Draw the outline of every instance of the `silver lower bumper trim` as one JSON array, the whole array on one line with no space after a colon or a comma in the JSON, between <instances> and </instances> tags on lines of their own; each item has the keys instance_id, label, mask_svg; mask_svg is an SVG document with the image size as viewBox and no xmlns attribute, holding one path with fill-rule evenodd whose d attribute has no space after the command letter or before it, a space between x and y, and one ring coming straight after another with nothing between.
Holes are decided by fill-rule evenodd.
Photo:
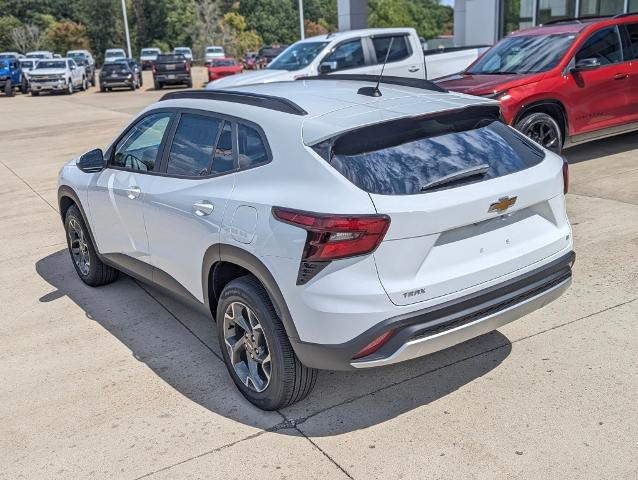
<instances>
[{"instance_id":1,"label":"silver lower bumper trim","mask_svg":"<svg viewBox=\"0 0 638 480\"><path fill-rule=\"evenodd\" d=\"M490 332L503 326L546 305L561 296L571 283L571 277L534 297L528 299L510 307L467 324L428 336L412 339L405 343L391 355L382 359L355 361L351 362L351 366L358 368L376 367L393 364L416 358L442 350Z\"/></svg>"}]
</instances>

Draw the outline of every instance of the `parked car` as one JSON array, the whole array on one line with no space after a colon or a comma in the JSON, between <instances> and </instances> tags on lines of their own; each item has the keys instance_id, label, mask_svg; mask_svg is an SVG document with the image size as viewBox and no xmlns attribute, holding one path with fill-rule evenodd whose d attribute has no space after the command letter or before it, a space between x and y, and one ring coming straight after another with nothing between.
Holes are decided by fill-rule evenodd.
<instances>
[{"instance_id":1,"label":"parked car","mask_svg":"<svg viewBox=\"0 0 638 480\"><path fill-rule=\"evenodd\" d=\"M32 96L37 96L42 92L63 92L70 95L77 89L82 90L88 89L88 80L83 66L78 66L72 58L65 58L61 59L50 59L38 60L34 68L29 75L29 87Z\"/></svg>"},{"instance_id":2,"label":"parked car","mask_svg":"<svg viewBox=\"0 0 638 480\"><path fill-rule=\"evenodd\" d=\"M178 47L174 48L172 53L175 55L181 55L187 60L190 62L194 61L193 60L193 54L191 48L187 47Z\"/></svg>"},{"instance_id":3,"label":"parked car","mask_svg":"<svg viewBox=\"0 0 638 480\"><path fill-rule=\"evenodd\" d=\"M0 60L3 59L19 59L25 56L17 52L0 52Z\"/></svg>"},{"instance_id":4,"label":"parked car","mask_svg":"<svg viewBox=\"0 0 638 480\"><path fill-rule=\"evenodd\" d=\"M72 50L66 52L66 58L73 58L77 65L84 66L85 70L85 74L89 81L92 86L96 86L96 67L94 58L91 53L87 50Z\"/></svg>"},{"instance_id":5,"label":"parked car","mask_svg":"<svg viewBox=\"0 0 638 480\"><path fill-rule=\"evenodd\" d=\"M155 89L161 89L166 85L185 85L192 89L192 80L190 63L182 54L161 54L157 59L152 68L154 84Z\"/></svg>"},{"instance_id":6,"label":"parked car","mask_svg":"<svg viewBox=\"0 0 638 480\"><path fill-rule=\"evenodd\" d=\"M157 48L142 48L140 55L140 63L143 70L152 68L152 63L156 60L158 55L162 53L161 49Z\"/></svg>"},{"instance_id":7,"label":"parked car","mask_svg":"<svg viewBox=\"0 0 638 480\"><path fill-rule=\"evenodd\" d=\"M335 77L252 86L236 90L171 92L136 116L105 152L95 149L70 162L60 171L58 197L71 259L80 279L93 287L115 281L119 271L160 285L215 316L222 357L235 384L247 399L263 409L279 409L306 396L314 386L318 369L355 370L388 365L429 354L491 331L555 300L570 285L573 259L571 230L565 207L566 162L501 122L498 102L447 92L422 79L385 78L376 90L377 76Z\"/></svg>"},{"instance_id":8,"label":"parked car","mask_svg":"<svg viewBox=\"0 0 638 480\"><path fill-rule=\"evenodd\" d=\"M225 56L224 48L220 46L210 46L205 48L205 65L209 65L213 59L224 58Z\"/></svg>"},{"instance_id":9,"label":"parked car","mask_svg":"<svg viewBox=\"0 0 638 480\"><path fill-rule=\"evenodd\" d=\"M114 48L110 49L107 49L105 52L104 59L104 63L111 62L126 58L127 56L124 50L120 48Z\"/></svg>"},{"instance_id":10,"label":"parked car","mask_svg":"<svg viewBox=\"0 0 638 480\"><path fill-rule=\"evenodd\" d=\"M34 69L37 62L37 60L35 59L29 59L23 58L25 59L20 59L18 60L24 77L26 78L28 84L29 76L30 72Z\"/></svg>"},{"instance_id":11,"label":"parked car","mask_svg":"<svg viewBox=\"0 0 638 480\"><path fill-rule=\"evenodd\" d=\"M142 87L143 85L143 70L141 66L136 59L132 58L126 58L125 60L129 65L130 68L136 77L137 81L137 88Z\"/></svg>"},{"instance_id":12,"label":"parked car","mask_svg":"<svg viewBox=\"0 0 638 480\"><path fill-rule=\"evenodd\" d=\"M22 93L27 93L28 89L28 82L26 77L23 73L19 61L15 58L4 58L0 60L0 92L4 93L7 96L14 96L15 91L18 90Z\"/></svg>"},{"instance_id":13,"label":"parked car","mask_svg":"<svg viewBox=\"0 0 638 480\"><path fill-rule=\"evenodd\" d=\"M234 75L243 71L243 65L235 59L231 57L224 57L220 58L212 59L208 66L208 76L210 82L230 75Z\"/></svg>"},{"instance_id":14,"label":"parked car","mask_svg":"<svg viewBox=\"0 0 638 480\"><path fill-rule=\"evenodd\" d=\"M258 52L248 52L244 57L243 63L246 69L253 70L258 70L266 66L266 62L264 58L260 56Z\"/></svg>"},{"instance_id":15,"label":"parked car","mask_svg":"<svg viewBox=\"0 0 638 480\"><path fill-rule=\"evenodd\" d=\"M101 92L110 91L114 88L126 88L133 90L139 88L139 75L134 70L126 59L118 59L118 60L106 63L101 68L99 78Z\"/></svg>"},{"instance_id":16,"label":"parked car","mask_svg":"<svg viewBox=\"0 0 638 480\"><path fill-rule=\"evenodd\" d=\"M564 148L592 140L638 129L638 14L630 14L609 18L595 18L556 22L514 33L502 40L461 73L437 80L438 84L447 89L499 100L505 121L545 147L557 152Z\"/></svg>"},{"instance_id":17,"label":"parked car","mask_svg":"<svg viewBox=\"0 0 638 480\"><path fill-rule=\"evenodd\" d=\"M48 51L34 51L26 53L25 58L38 59L52 59L54 58L54 54L52 52Z\"/></svg>"},{"instance_id":18,"label":"parked car","mask_svg":"<svg viewBox=\"0 0 638 480\"><path fill-rule=\"evenodd\" d=\"M298 78L337 73L379 75L388 50L390 49L384 75L424 79L437 77L461 71L479 55L479 49L475 47L424 56L417 33L413 28L386 28L381 29L353 30L311 37L293 44L271 61L264 70L245 73L240 76L224 78L210 84L210 88L223 88L261 83L293 80ZM266 55L264 48L260 55Z\"/></svg>"},{"instance_id":19,"label":"parked car","mask_svg":"<svg viewBox=\"0 0 638 480\"><path fill-rule=\"evenodd\" d=\"M261 48L259 52L259 56L264 60L264 64L267 65L273 60L280 54L288 48L288 45L274 44L270 45L266 45Z\"/></svg>"}]
</instances>

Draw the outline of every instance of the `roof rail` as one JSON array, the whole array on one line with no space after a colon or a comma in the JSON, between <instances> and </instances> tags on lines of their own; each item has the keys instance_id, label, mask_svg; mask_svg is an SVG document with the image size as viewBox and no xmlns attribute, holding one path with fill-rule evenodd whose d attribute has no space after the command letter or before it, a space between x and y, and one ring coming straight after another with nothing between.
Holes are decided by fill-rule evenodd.
<instances>
[{"instance_id":1,"label":"roof rail","mask_svg":"<svg viewBox=\"0 0 638 480\"><path fill-rule=\"evenodd\" d=\"M594 15L590 16L584 16L572 18L564 18L552 20L544 23L539 26L544 26L557 24L564 23L583 23L583 21L591 21L599 19L614 18L612 15Z\"/></svg>"},{"instance_id":2,"label":"roof rail","mask_svg":"<svg viewBox=\"0 0 638 480\"><path fill-rule=\"evenodd\" d=\"M447 90L432 82L424 79L402 77L390 76L383 76L380 81L381 84L395 85L445 93ZM298 79L298 81L307 80L339 80L378 83L379 79L377 75L342 74L329 74L310 77L302 77Z\"/></svg>"},{"instance_id":3,"label":"roof rail","mask_svg":"<svg viewBox=\"0 0 638 480\"><path fill-rule=\"evenodd\" d=\"M624 13L616 15L613 17L614 19L627 17L635 15L638 15L638 12L626 12L628 13Z\"/></svg>"},{"instance_id":4,"label":"roof rail","mask_svg":"<svg viewBox=\"0 0 638 480\"><path fill-rule=\"evenodd\" d=\"M301 116L308 115L306 111L298 105L290 100L285 98L248 92L225 90L185 90L166 93L159 101L178 99L188 99L213 100L236 103L239 103Z\"/></svg>"}]
</instances>

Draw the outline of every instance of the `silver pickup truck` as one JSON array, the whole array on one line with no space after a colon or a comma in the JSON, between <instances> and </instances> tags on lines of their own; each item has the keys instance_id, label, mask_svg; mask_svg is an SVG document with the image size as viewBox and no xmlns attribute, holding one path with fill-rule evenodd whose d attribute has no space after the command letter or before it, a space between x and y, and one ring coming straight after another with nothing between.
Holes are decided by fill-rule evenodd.
<instances>
[{"instance_id":1,"label":"silver pickup truck","mask_svg":"<svg viewBox=\"0 0 638 480\"><path fill-rule=\"evenodd\" d=\"M63 92L70 95L77 89L85 91L88 87L88 81L84 66L78 66L72 58L64 58L60 59L48 59L38 60L35 66L30 72L29 79L31 95L36 96L43 92Z\"/></svg>"}]
</instances>

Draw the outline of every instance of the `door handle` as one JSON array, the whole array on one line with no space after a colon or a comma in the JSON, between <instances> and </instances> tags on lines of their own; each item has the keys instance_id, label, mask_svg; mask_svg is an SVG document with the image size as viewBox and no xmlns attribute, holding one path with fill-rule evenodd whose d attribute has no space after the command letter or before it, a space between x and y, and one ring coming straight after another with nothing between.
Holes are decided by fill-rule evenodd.
<instances>
[{"instance_id":1,"label":"door handle","mask_svg":"<svg viewBox=\"0 0 638 480\"><path fill-rule=\"evenodd\" d=\"M208 201L203 200L200 202L194 203L192 207L193 207L194 213L198 216L206 216L211 214L214 210L214 205Z\"/></svg>"},{"instance_id":2,"label":"door handle","mask_svg":"<svg viewBox=\"0 0 638 480\"><path fill-rule=\"evenodd\" d=\"M627 78L630 76L626 73L617 73L619 74L615 74L614 77L615 80L622 80Z\"/></svg>"},{"instance_id":3,"label":"door handle","mask_svg":"<svg viewBox=\"0 0 638 480\"><path fill-rule=\"evenodd\" d=\"M136 186L131 186L127 191L127 197L132 200L133 200L139 197L141 193L141 191L140 187Z\"/></svg>"},{"instance_id":4,"label":"door handle","mask_svg":"<svg viewBox=\"0 0 638 480\"><path fill-rule=\"evenodd\" d=\"M420 70L420 67L418 66L412 66L408 68L408 71L412 73L416 72Z\"/></svg>"}]
</instances>

